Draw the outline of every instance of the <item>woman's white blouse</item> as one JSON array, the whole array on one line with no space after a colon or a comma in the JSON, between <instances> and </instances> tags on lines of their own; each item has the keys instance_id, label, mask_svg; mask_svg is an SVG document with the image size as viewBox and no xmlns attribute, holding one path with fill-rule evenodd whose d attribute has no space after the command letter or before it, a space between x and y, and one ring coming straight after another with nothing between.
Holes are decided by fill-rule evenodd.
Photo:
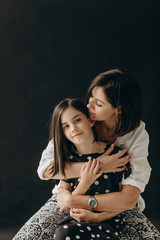
<instances>
[{"instance_id":1,"label":"woman's white blouse","mask_svg":"<svg viewBox=\"0 0 160 240\"><path fill-rule=\"evenodd\" d=\"M126 148L128 153L131 155L131 159L130 164L131 164L132 172L128 178L122 180L122 184L125 185L131 185L136 187L140 189L141 192L143 192L147 183L148 183L150 177L151 169L147 159L148 155L149 136L146 130L145 129L145 123L141 121L140 125L136 129L129 133L121 137L118 137L115 143L115 145L116 145L122 148ZM53 141L51 140L46 148L43 152L41 158L37 172L38 172L39 177L43 180L48 180L43 177L43 174L46 169L50 164L52 162L54 162L54 152ZM145 207L145 205L144 201L140 195L138 203L140 209L143 211Z\"/></svg>"}]
</instances>

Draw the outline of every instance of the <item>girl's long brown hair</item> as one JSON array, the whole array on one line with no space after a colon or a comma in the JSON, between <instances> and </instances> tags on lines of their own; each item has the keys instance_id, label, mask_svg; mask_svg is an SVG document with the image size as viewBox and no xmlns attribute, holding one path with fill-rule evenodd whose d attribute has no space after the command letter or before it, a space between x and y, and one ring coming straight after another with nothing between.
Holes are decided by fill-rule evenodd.
<instances>
[{"instance_id":1,"label":"girl's long brown hair","mask_svg":"<svg viewBox=\"0 0 160 240\"><path fill-rule=\"evenodd\" d=\"M68 107L72 107L81 112L89 119L89 115L88 110L85 104L81 100L76 98L74 99L67 98L67 99L62 100L55 108L53 112L50 127L50 137L53 141L54 147L54 167L53 176L57 174L57 173L61 175L63 177L65 176L65 172L64 170L66 161L70 161L70 157L71 153L74 148L74 145L67 139L66 138L63 132L61 124L61 118L62 114Z\"/></svg>"}]
</instances>

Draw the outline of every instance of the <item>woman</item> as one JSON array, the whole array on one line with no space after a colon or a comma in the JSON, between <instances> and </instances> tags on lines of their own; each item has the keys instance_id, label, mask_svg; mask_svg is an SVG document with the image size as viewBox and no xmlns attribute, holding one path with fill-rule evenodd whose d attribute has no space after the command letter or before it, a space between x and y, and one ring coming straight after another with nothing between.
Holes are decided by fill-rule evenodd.
<instances>
[{"instance_id":1,"label":"woman","mask_svg":"<svg viewBox=\"0 0 160 240\"><path fill-rule=\"evenodd\" d=\"M121 147L126 148L131 157L132 174L126 179L122 181L123 187L121 192L110 193L106 195L101 195L97 196L99 209L107 211L123 211L130 209L132 210L125 212L127 220L127 225L123 232L126 239L130 239L131 235L136 237L138 232L142 239L157 239L160 235L157 230L142 213L145 206L143 199L139 195L138 202L138 207L133 209L137 199L137 195L144 190L150 176L151 169L147 160L149 138L145 129L145 125L141 120L142 108L140 87L134 78L128 73L119 69L113 69L97 76L92 82L87 95L89 102L89 108L91 116L96 122L98 137L99 139L113 143ZM54 234L55 222L62 218L62 216L57 207L56 196L57 189L54 188L52 197L48 201L21 229L14 239L21 239L20 236L25 236L27 231L28 235L28 239L33 239L34 234L42 237L47 236L50 240ZM52 139L45 150L43 151L41 160L38 169L38 173L41 179L51 179L53 176L54 157L53 156L54 149ZM65 207L89 208L86 196L72 196L67 190L59 189L58 198L58 204L62 212ZM129 160L129 156L120 160L121 153L109 157L114 147L113 144L110 149L103 155L99 157L100 165L104 172L113 172L120 171L119 166L120 162L123 166ZM80 169L84 163L69 163L65 165L66 178L80 177ZM119 112L114 112L116 106ZM86 216L84 213L83 217L85 221ZM132 225L132 233L130 231Z\"/></svg>"},{"instance_id":2,"label":"woman","mask_svg":"<svg viewBox=\"0 0 160 240\"><path fill-rule=\"evenodd\" d=\"M123 187L121 193L114 193L103 196L98 196L96 197L98 201L99 209L103 209L103 211L112 211L132 209L133 207L132 202L136 194L144 191L145 186L149 180L150 172L150 167L147 160L148 148L148 135L144 129L145 125L141 120L142 108L140 87L134 78L128 73L118 69L108 71L97 76L92 82L87 94L88 106L91 118L97 121L96 126L99 140L106 140L111 143L114 143L119 146L127 148L128 153L131 155L131 161L132 173L128 178L122 181ZM141 197L139 197L138 208L125 212L126 217L128 220L128 224L125 230L125 234L129 240L130 235L127 231L131 225L135 229L135 233L138 231L142 238L149 239L155 239L159 237L159 233L141 212L144 208L144 202ZM63 210L66 206L71 207L76 207L87 208L87 200L85 196L77 197L78 196L73 196L65 191L59 190L58 199L58 205ZM117 112L114 110L118 109Z\"/></svg>"}]
</instances>

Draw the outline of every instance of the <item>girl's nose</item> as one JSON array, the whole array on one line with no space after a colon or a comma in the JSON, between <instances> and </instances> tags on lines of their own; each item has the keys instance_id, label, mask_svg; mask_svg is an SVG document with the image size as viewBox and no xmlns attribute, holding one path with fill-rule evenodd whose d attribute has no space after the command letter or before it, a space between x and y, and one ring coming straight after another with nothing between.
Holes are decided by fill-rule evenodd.
<instances>
[{"instance_id":1,"label":"girl's nose","mask_svg":"<svg viewBox=\"0 0 160 240\"><path fill-rule=\"evenodd\" d=\"M71 127L71 131L73 132L76 131L76 126L73 124Z\"/></svg>"}]
</instances>

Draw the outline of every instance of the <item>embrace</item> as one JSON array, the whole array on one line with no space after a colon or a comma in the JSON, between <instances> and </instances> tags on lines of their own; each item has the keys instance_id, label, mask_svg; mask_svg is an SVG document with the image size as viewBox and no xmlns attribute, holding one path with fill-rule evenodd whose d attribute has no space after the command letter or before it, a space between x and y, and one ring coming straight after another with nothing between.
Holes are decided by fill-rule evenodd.
<instances>
[{"instance_id":1,"label":"embrace","mask_svg":"<svg viewBox=\"0 0 160 240\"><path fill-rule=\"evenodd\" d=\"M160 239L160 233L142 212L145 207L145 203L140 194L144 191L150 177L151 168L147 160L148 152L149 137L145 128L145 124L142 120L142 108L141 89L135 78L129 73L121 69L113 69L98 75L91 83L88 90L85 105L80 99L64 99L54 109L50 126L50 140L48 145L42 154L38 169L38 175L42 180L55 179L56 185L52 192L52 196L37 213L32 216L19 231L12 240L28 239L69 240L80 239L87 240L92 239L96 240L101 239L117 239L126 240L133 239L137 240L142 239Z\"/></svg>"}]
</instances>

